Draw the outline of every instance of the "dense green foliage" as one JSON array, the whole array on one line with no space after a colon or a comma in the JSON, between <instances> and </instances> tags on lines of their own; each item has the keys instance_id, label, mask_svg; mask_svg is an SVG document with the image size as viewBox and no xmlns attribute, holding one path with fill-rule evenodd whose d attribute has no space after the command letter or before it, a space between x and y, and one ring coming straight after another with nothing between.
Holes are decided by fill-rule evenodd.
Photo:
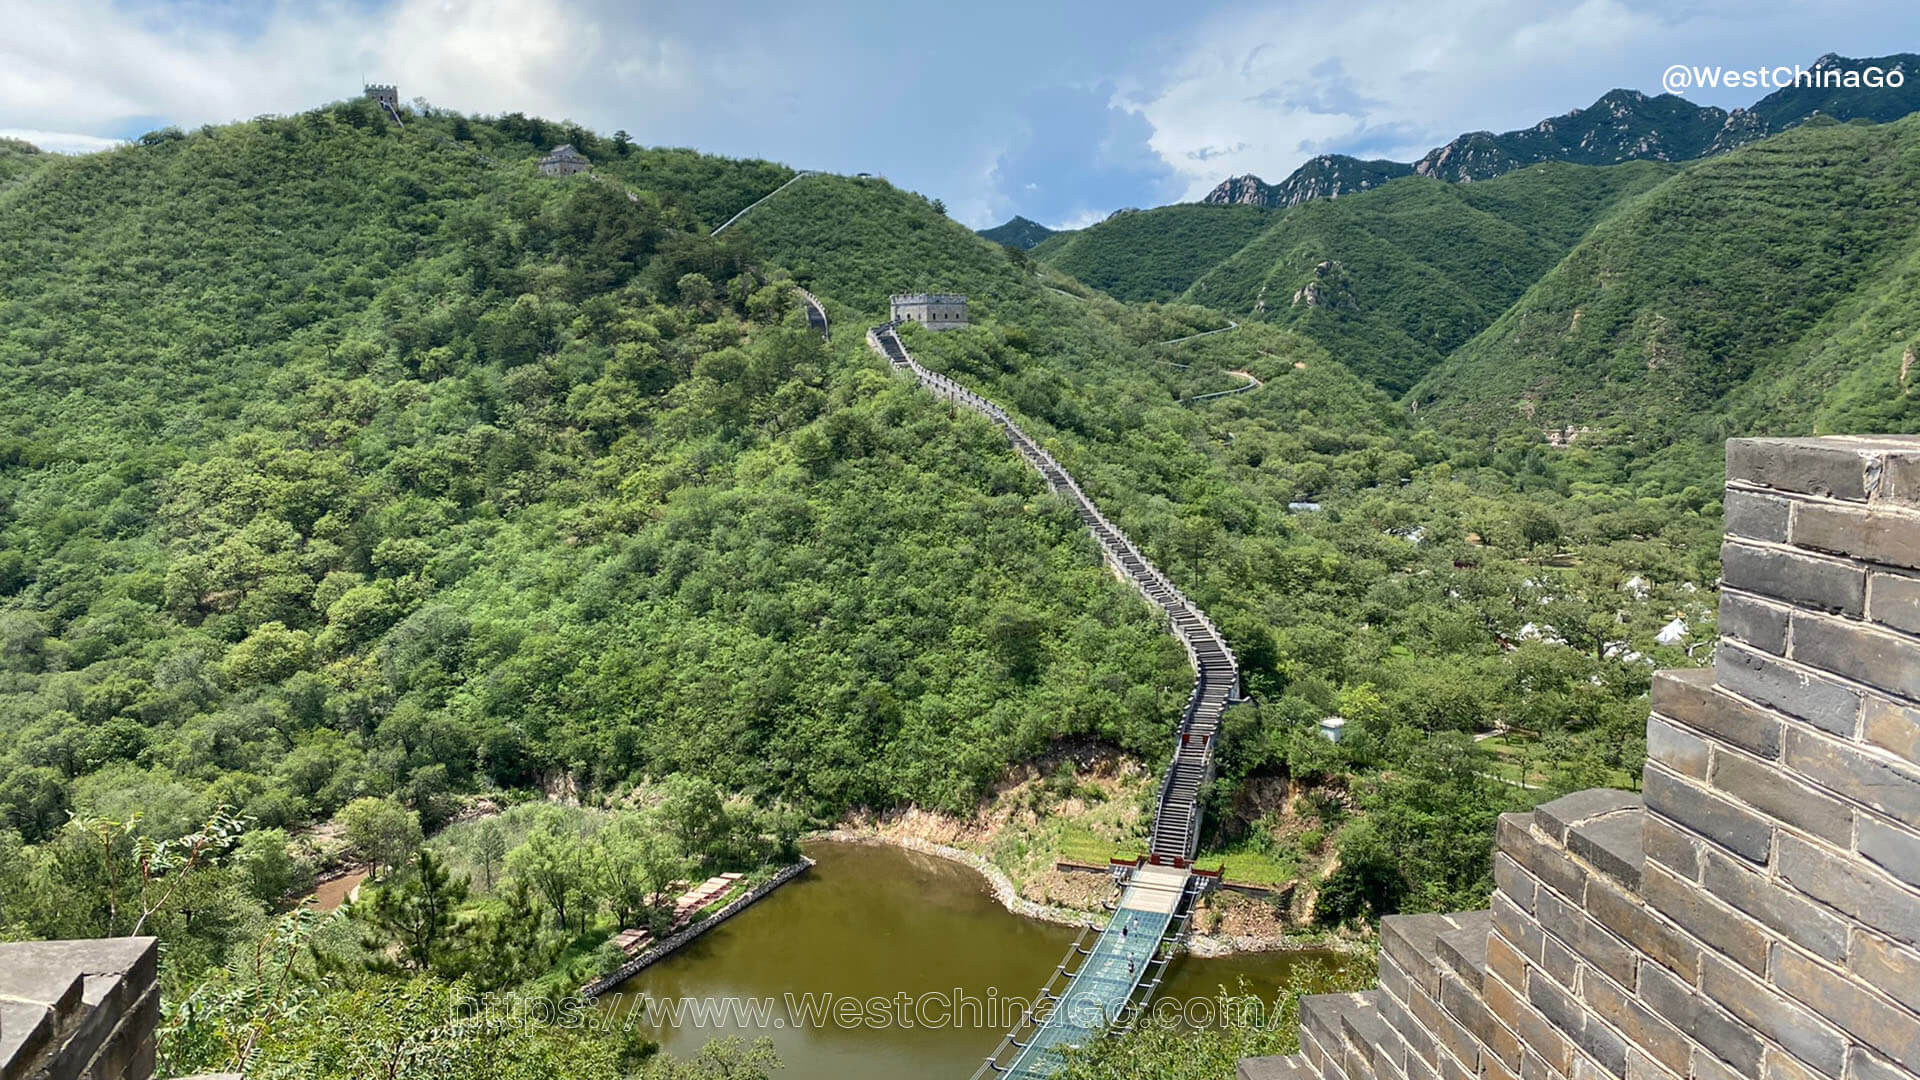
<instances>
[{"instance_id":1,"label":"dense green foliage","mask_svg":"<svg viewBox=\"0 0 1920 1080\"><path fill-rule=\"evenodd\" d=\"M1508 312L1413 391L1423 413L1482 430L1511 423L1595 428L1592 438L1656 448L1681 433L1692 446L1735 433L1914 429L1920 422L1905 366L1914 346L1913 262L1920 247L1920 209L1909 196L1920 169L1920 117L1880 126L1815 122L1755 145L1694 165L1603 223Z\"/></svg>"},{"instance_id":2,"label":"dense green foliage","mask_svg":"<svg viewBox=\"0 0 1920 1080\"><path fill-rule=\"evenodd\" d=\"M32 144L18 139L0 138L0 192L22 181L31 173L47 163L49 157Z\"/></svg>"},{"instance_id":3,"label":"dense green foliage","mask_svg":"<svg viewBox=\"0 0 1920 1080\"><path fill-rule=\"evenodd\" d=\"M1172 300L1187 291L1197 279L1250 242L1273 222L1277 214L1262 207L1183 204L1123 213L1087 228L1065 235L1036 253L1047 263L1123 301Z\"/></svg>"},{"instance_id":4,"label":"dense green foliage","mask_svg":"<svg viewBox=\"0 0 1920 1080\"><path fill-rule=\"evenodd\" d=\"M997 244L1022 250L1031 250L1056 235L1056 231L1024 217L1017 215L1001 225L978 231L980 236Z\"/></svg>"},{"instance_id":5,"label":"dense green foliage","mask_svg":"<svg viewBox=\"0 0 1920 1080\"><path fill-rule=\"evenodd\" d=\"M1609 168L1546 164L1483 183L1460 185L1413 177L1333 200L1313 200L1283 211L1251 206L1178 205L1120 215L1084 230L1055 237L1034 252L1039 260L1125 301L1184 299L1234 314L1277 322L1324 346L1349 369L1393 393L1402 391L1495 319L1613 209L1671 175L1671 165L1640 162Z\"/></svg>"},{"instance_id":6,"label":"dense green foliage","mask_svg":"<svg viewBox=\"0 0 1920 1080\"><path fill-rule=\"evenodd\" d=\"M0 811L29 840L48 835L70 806L107 811L147 802L178 826L225 802L271 826L322 818L356 795L398 793L416 802L477 785L527 786L566 772L599 786L695 766L731 787L794 794L824 813L864 801L963 805L1005 765L1064 733L1093 734L1147 750L1170 714L1157 692L1181 683L1179 656L1126 593L1085 556L1089 543L981 425L958 425L910 388L886 379L853 338L830 351L799 327L787 288L750 269L744 249L687 234L702 219L672 187L631 202L609 184L540 182L525 162L499 168L433 140L426 120L395 133L357 104L60 163L0 206L9 222L0 378L9 402L0 544L6 773Z\"/></svg>"},{"instance_id":7,"label":"dense green foliage","mask_svg":"<svg viewBox=\"0 0 1920 1080\"><path fill-rule=\"evenodd\" d=\"M1678 610L1698 624L1712 617L1692 591L1714 579L1718 504L1713 487L1681 474L1631 475L1631 459L1577 453L1550 458L1534 440L1457 444L1427 432L1306 339L1263 323L1169 349L1152 345L1221 318L1202 310L1065 299L992 255L983 241L918 256L937 224L899 192L827 180L798 186L741 225L783 261L812 257L815 289L833 297L844 282L871 311L900 279L979 294L969 329L902 332L922 360L1012 407L1144 549L1226 628L1260 702L1230 719L1212 841L1225 845L1261 823L1235 804L1242 783L1264 774L1311 775L1333 791L1326 826L1357 846L1382 835L1399 844L1440 820L1464 839L1395 866L1392 880L1325 914L1473 904L1486 886L1485 836L1494 812L1527 799L1525 790L1449 776L1479 752L1428 744L1424 734L1508 727L1567 742L1548 786L1559 790L1638 770L1648 659L1687 664L1679 649L1655 649L1651 636ZM1174 403L1239 367L1267 380L1261 390L1193 407ZM1353 721L1347 741L1332 749L1313 734L1319 718L1338 711ZM836 220L832 262L819 258L810 221ZM1397 768L1403 788L1376 793L1369 778ZM1636 574L1656 584L1642 596L1622 586ZM1324 513L1294 513L1289 503L1318 500Z\"/></svg>"},{"instance_id":8,"label":"dense green foliage","mask_svg":"<svg viewBox=\"0 0 1920 1080\"><path fill-rule=\"evenodd\" d=\"M275 1080L362 1080L370 1076L430 1076L452 1080L530 1080L565 1077L637 1080L765 1080L779 1065L766 1041L747 1048L734 1039L715 1042L687 1061L669 1059L631 1028L598 1023L591 1004L577 997L550 999L489 995L468 979L449 981L425 974L375 974L340 965L330 958L351 926L345 920L298 911L274 920L256 945L243 949L184 997L167 1003L160 1030L159 1070L164 1076L217 1068Z\"/></svg>"},{"instance_id":9,"label":"dense green foliage","mask_svg":"<svg viewBox=\"0 0 1920 1080\"><path fill-rule=\"evenodd\" d=\"M1712 631L1720 509L1715 465L1699 420L1550 449L1539 426L1678 403L1747 425L1907 425L1914 285L1913 120L1882 128L1814 125L1668 178L1668 166L1544 167L1465 187L1416 179L1282 213L1214 206L1132 215L1060 242L1054 266L981 239L924 198L870 178L804 177L714 241L707 230L791 177L783 166L648 149L521 117L417 116L402 130L356 102L295 117L150 136L111 154L17 165L0 207L0 535L0 926L8 936L159 931L171 990L195 986L208 1029L175 1017L179 1061L212 1065L241 1038L290 1074L342 1076L425 1052L465 1076L496 1055L506 1075L671 1075L637 1045L540 1028L507 1046L494 1028L445 1023L450 995L577 979L616 924L655 923L671 878L779 859L803 819L915 803L965 813L1006 769L1074 736L1159 762L1190 678L1178 649L991 425L893 379L858 339L898 290L967 292L972 326L902 334L922 361L1003 402L1229 636L1253 700L1230 711L1205 839L1210 851L1329 853L1314 913L1327 924L1479 903L1488 887L1493 816L1549 794L1638 776L1650 669L1689 664ZM286 840L326 820L359 859L391 872L346 930L271 923L271 909L307 873ZM1184 221L1109 288L1166 297L1211 259L1184 302L1124 304L1060 272L1072 244L1124 243L1130 219ZM635 813L530 810L444 827L471 792L639 806ZM1306 793L1310 832L1287 835L1256 792L1282 778ZM600 177L538 178L533 156L563 140L594 157ZM275 983L249 942L307 957L314 934L334 962ZM792 306L795 279L824 297L840 332L822 344ZM1263 380L1254 392L1185 405L1235 372ZM137 885L126 868L162 842L173 861ZM1408 410L1388 396L1455 352ZM1184 1035L1162 1031L1127 1052L1172 1054ZM1470 738L1497 729L1520 768ZM1349 720L1338 746L1316 734L1328 714ZM1653 640L1677 616L1689 627L1677 646Z\"/></svg>"},{"instance_id":10,"label":"dense green foliage","mask_svg":"<svg viewBox=\"0 0 1920 1080\"><path fill-rule=\"evenodd\" d=\"M1501 314L1615 205L1654 185L1671 170L1665 165L1637 163L1608 169L1546 164L1483 183L1459 185L1415 177L1341 199L1307 202L1280 215L1269 228L1201 276L1186 295L1195 302L1277 321L1316 341L1358 374L1397 394Z\"/></svg>"}]
</instances>

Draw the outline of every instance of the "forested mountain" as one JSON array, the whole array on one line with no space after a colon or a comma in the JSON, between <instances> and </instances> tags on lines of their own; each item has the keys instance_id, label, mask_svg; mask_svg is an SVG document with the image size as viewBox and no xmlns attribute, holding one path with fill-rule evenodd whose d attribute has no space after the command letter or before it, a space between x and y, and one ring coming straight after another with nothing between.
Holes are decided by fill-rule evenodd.
<instances>
[{"instance_id":1,"label":"forested mountain","mask_svg":"<svg viewBox=\"0 0 1920 1080\"><path fill-rule=\"evenodd\" d=\"M29 174L47 162L48 157L32 144L18 139L0 138L0 191L20 182Z\"/></svg>"},{"instance_id":2,"label":"forested mountain","mask_svg":"<svg viewBox=\"0 0 1920 1080\"><path fill-rule=\"evenodd\" d=\"M737 225L770 257L806 269L815 290L875 311L890 280L967 291L972 326L943 333L905 333L922 361L1009 405L1127 532L1227 630L1259 705L1231 714L1209 843L1298 866L1314 858L1246 796L1261 776L1287 775L1350 792L1352 813L1335 826L1344 871L1326 894L1327 912L1427 903L1471 889L1480 870L1412 837L1422 827L1478 831L1523 792L1476 776L1466 732L1488 725L1553 730L1592 777L1635 768L1644 651L1684 664L1683 654L1653 645L1652 633L1677 610L1705 616L1690 590L1712 581L1717 505L1710 476L1627 474L1625 459L1581 453L1549 457L1537 435L1500 444L1438 439L1304 335L1261 323L1168 349L1152 343L1224 323L1220 315L1182 305L1127 306L1055 292L1057 281L959 230L915 197L874 182L823 177L798 184ZM1246 369L1265 382L1258 391L1195 407L1176 399L1228 385L1219 372ZM1331 748L1312 731L1332 711L1369 733ZM1621 590L1641 570L1661 583L1649 596ZM1562 546L1580 553L1569 565L1548 554ZM1300 513L1303 499L1333 510Z\"/></svg>"},{"instance_id":3,"label":"forested mountain","mask_svg":"<svg viewBox=\"0 0 1920 1080\"><path fill-rule=\"evenodd\" d=\"M1915 257L1920 248L1920 209L1907 194L1920 179L1920 116L1882 125L1811 122L1773 139L1698 163L1604 221L1500 319L1423 380L1412 394L1423 416L1482 429L1516 422L1552 429L1592 427L1591 438L1658 445L1681 433L1708 440L1730 433L1910 430L1920 422L1909 384L1915 338Z\"/></svg>"},{"instance_id":4,"label":"forested mountain","mask_svg":"<svg viewBox=\"0 0 1920 1080\"><path fill-rule=\"evenodd\" d=\"M1550 164L1470 186L1413 177L1335 200L1314 200L1281 212L1254 206L1180 205L1128 214L1055 239L1035 253L1041 260L1123 300L1184 299L1246 318L1266 319L1292 328L1331 350L1348 368L1397 394L1494 320L1615 206L1670 176L1672 167L1644 161L1607 169Z\"/></svg>"},{"instance_id":5,"label":"forested mountain","mask_svg":"<svg viewBox=\"0 0 1920 1080\"><path fill-rule=\"evenodd\" d=\"M0 197L0 575L0 928L8 937L89 937L143 927L166 940L168 998L246 1025L259 985L221 970L229 950L294 947L270 919L293 882L287 835L356 835L352 809L370 801L433 830L475 792L508 802L551 790L619 800L666 777L701 783L761 851L760 820L831 820L851 805L969 808L987 784L1064 737L1161 755L1188 678L1178 648L1097 561L1091 540L986 423L963 421L874 362L854 332L825 346L794 307L792 279L740 234L709 241L707 229L789 178L785 167L638 148L526 119L410 115L404 129L359 101L292 117L150 136L121 151L48 161ZM559 901L489 902L461 917L471 934L406 970L571 989L615 915L571 919ZM167 865L193 882L144 911L116 896L144 843L229 835L241 824L260 844L213 840L218 866ZM315 977L322 1026L396 995L445 996L446 984ZM305 1024L273 1030L255 1075L356 1076L350 1066L307 1068ZM562 136L601 160L600 177L540 178L535 149ZM211 1068L230 1050L193 1026L191 1011L170 1019L164 1053ZM912 201L982 267L1013 275L1005 253ZM713 855L654 838L650 865L692 868ZM425 863L391 889L440 888ZM329 947L359 957L350 926ZM618 1075L606 1059L577 1075Z\"/></svg>"},{"instance_id":6,"label":"forested mountain","mask_svg":"<svg viewBox=\"0 0 1920 1080\"><path fill-rule=\"evenodd\" d=\"M1875 123L1891 122L1920 109L1920 54L1910 52L1857 60L1830 53L1819 57L1809 69L1816 74L1857 71L1870 65L1902 74L1900 85L1825 85L1826 79L1818 80L1821 85L1791 85L1771 92L1747 110L1767 132L1780 132L1817 115L1840 121L1866 120Z\"/></svg>"},{"instance_id":7,"label":"forested mountain","mask_svg":"<svg viewBox=\"0 0 1920 1080\"><path fill-rule=\"evenodd\" d=\"M1620 598L1605 566L1677 586L1711 579L1711 497L1658 481L1647 495L1563 496L1571 476L1615 465L1437 443L1311 339L1265 325L1167 350L1155 343L1224 324L1203 307L1117 304L971 233L919 198L874 179L807 176L714 243L704 230L789 178L784 167L639 148L519 117L422 116L397 129L361 102L54 161L3 196L1 387L11 404L0 459L0 615L5 756L0 812L20 840L53 842L67 813L119 815L140 806L154 835L176 834L220 804L265 825L304 828L361 795L393 796L435 821L459 792L561 785L596 791L689 771L751 799L791 801L825 821L854 804L966 807L1000 771L1064 737L1092 738L1157 762L1186 677L1176 647L1093 558L1091 544L994 434L891 379L850 332L824 348L790 308L789 272L824 296L843 327L881 315L888 292L925 287L968 292L974 326L910 339L926 357L1015 408L1160 562L1226 625L1262 704L1237 717L1214 845L1274 842L1236 802L1247 777L1291 771L1355 793L1318 843L1342 845L1357 822L1397 835L1414 826L1383 793L1446 775L1425 742L1470 756L1464 733L1494 722L1560 731L1569 780L1635 764L1641 670L1608 653L1650 641L1679 592ZM1327 917L1470 895L1486 882L1477 844L1448 846L1329 907ZM1539 546L1578 545L1591 569L1554 593L1606 608L1609 638L1584 639L1568 613L1565 646L1522 640L1542 571L1523 568ZM538 178L534 150L564 137L597 159L603 180ZM1458 791L1460 828L1481 830L1517 789L1472 782ZM1236 384L1228 368L1264 379L1260 391L1200 408L1178 400ZM1331 710L1355 718L1355 738L1334 753L1310 733Z\"/></svg>"},{"instance_id":8,"label":"forested mountain","mask_svg":"<svg viewBox=\"0 0 1920 1080\"><path fill-rule=\"evenodd\" d=\"M1397 394L1490 323L1618 204L1659 183L1671 170L1650 162L1605 169L1547 164L1484 183L1455 185L1413 177L1361 195L1300 205L1195 281L1186 294L1188 300L1277 322L1309 336L1373 383Z\"/></svg>"},{"instance_id":9,"label":"forested mountain","mask_svg":"<svg viewBox=\"0 0 1920 1080\"><path fill-rule=\"evenodd\" d=\"M707 230L793 177L785 166L641 147L521 116L410 115L402 129L361 101L47 161L18 147L0 219L0 597L0 927L17 936L124 931L101 899L113 849L184 834L224 805L259 830L330 831L364 798L437 827L465 797L621 804L636 792L694 784L758 850L791 833L761 821L832 823L854 808L926 807L965 816L1007 771L1064 744L1093 743L1157 769L1189 678L1180 651L994 429L896 380L859 340L894 291L966 292L970 327L902 335L924 362L1000 400L1218 623L1239 655L1252 701L1229 712L1202 855L1302 883L1300 919L1326 924L1479 902L1495 815L1549 794L1638 775L1648 673L1710 634L1720 509L1713 465L1601 440L1550 449L1533 421L1500 412L1506 367L1589 364L1606 350L1559 356L1520 333L1577 296L1616 337L1652 323L1673 284L1756 268L1760 297L1725 309L1745 321L1762 300L1837 329L1777 355L1835 371L1834 401L1873 398L1840 349L1902 326L1906 243L1912 210L1896 193L1914 126L1809 128L1673 176L1670 165L1544 166L1470 186L1417 178L1290 210L1193 205L1125 215L1027 254L975 235L922 198L874 178L803 176L713 241ZM157 914L173 988L192 987L257 940L280 894L221 866L204 901ZM1792 290L1787 241L1708 240L1738 208L1802 243L1814 269L1871 249L1885 290L1858 306ZM522 912L586 956L596 944L561 896ZM542 179L532 160L559 140L583 149L599 175ZM1788 361L1767 353L1734 400L1761 416ZM823 345L792 306L796 281L824 299L839 330ZM1465 362L1428 377L1417 416L1391 395L1452 350ZM421 970L475 978L488 964L478 944ZM115 848L98 848L92 824L138 811ZM1113 266L1101 295L1062 269ZM509 897L488 896L475 919L509 919ZM1331 713L1350 720L1337 747L1316 734ZM1619 299L1585 297L1634 270ZM1661 233L1682 241L1664 263L1649 248ZM1679 616L1690 637L1655 640Z\"/></svg>"},{"instance_id":10,"label":"forested mountain","mask_svg":"<svg viewBox=\"0 0 1920 1080\"><path fill-rule=\"evenodd\" d=\"M358 104L58 163L0 199L7 232L0 385L9 403L0 541L6 762L0 812L30 840L56 829L66 809L160 805L184 819L221 800L271 825L322 818L355 794L529 785L566 768L608 781L697 763L722 783L833 807L908 799L959 806L1007 762L1072 729L1156 747L1162 711L1128 696L1180 684L1178 656L1092 563L1069 515L1024 502L1035 483L972 429L874 372L853 336L831 352L794 324L788 285L738 243L708 243L703 227L778 183L761 164L632 153L622 171L658 181L632 201L613 183L540 181L504 131L461 124L502 166L430 137L447 123L394 130ZM734 174L754 192L704 208ZM1101 670L1128 673L1127 689L1111 689ZM1014 629L983 638L997 614Z\"/></svg>"},{"instance_id":11,"label":"forested mountain","mask_svg":"<svg viewBox=\"0 0 1920 1080\"><path fill-rule=\"evenodd\" d=\"M1257 220L1258 207L1176 206L1130 214L1052 241L1037 256L1123 299L1173 298L1288 327L1321 345L1370 383L1410 399L1425 417L1480 429L1518 422L1559 433L1568 428L1632 429L1659 443L1676 430L1689 430L1693 447L1727 433L1905 426L1903 370L1911 377L1900 268L1913 239L1908 211L1891 192L1914 181L1913 120L1880 125L1817 118L1779 136L1685 166L1643 161L1594 168L1550 163L1465 185L1412 177L1338 200L1315 200ZM1236 240L1239 245L1176 295L1174 288ZM1876 365L1843 355L1863 350L1886 358Z\"/></svg>"},{"instance_id":12,"label":"forested mountain","mask_svg":"<svg viewBox=\"0 0 1920 1080\"><path fill-rule=\"evenodd\" d=\"M1118 215L1085 229L1058 234L1034 253L1037 258L1117 298L1130 301L1174 299L1182 294L1203 274L1246 245L1273 222L1276 213L1259 206L1218 206L1183 204Z\"/></svg>"},{"instance_id":13,"label":"forested mountain","mask_svg":"<svg viewBox=\"0 0 1920 1080\"><path fill-rule=\"evenodd\" d=\"M1339 153L1312 158L1276 185L1252 175L1230 177L1202 200L1211 204L1250 204L1286 208L1311 199L1332 198L1370 189L1399 176L1421 175L1451 182L1482 181L1542 162L1603 165L1634 161L1689 161L1757 141L1818 116L1840 120L1892 121L1920 109L1920 54L1905 53L1875 58L1848 58L1826 53L1808 67L1813 76L1806 85L1792 85L1773 91L1745 110L1695 105L1672 93L1652 96L1630 89L1612 89L1586 108L1543 120L1531 127L1497 134L1489 131L1466 132L1411 163L1359 159ZM1900 85L1828 85L1830 75L1862 72L1870 68L1901 73Z\"/></svg>"},{"instance_id":14,"label":"forested mountain","mask_svg":"<svg viewBox=\"0 0 1920 1080\"><path fill-rule=\"evenodd\" d=\"M987 229L979 230L979 235L995 243L1022 250L1031 250L1055 234L1054 230L1021 216L1016 216L1001 225Z\"/></svg>"}]
</instances>

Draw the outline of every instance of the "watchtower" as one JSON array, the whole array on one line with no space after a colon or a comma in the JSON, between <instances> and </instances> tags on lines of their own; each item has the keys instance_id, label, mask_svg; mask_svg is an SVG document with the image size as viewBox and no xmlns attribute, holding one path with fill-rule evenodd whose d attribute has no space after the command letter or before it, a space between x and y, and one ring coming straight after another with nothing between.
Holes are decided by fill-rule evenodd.
<instances>
[{"instance_id":1,"label":"watchtower","mask_svg":"<svg viewBox=\"0 0 1920 1080\"><path fill-rule=\"evenodd\" d=\"M396 85L366 84L364 88L364 97L380 104L389 111L397 111L399 99Z\"/></svg>"},{"instance_id":2,"label":"watchtower","mask_svg":"<svg viewBox=\"0 0 1920 1080\"><path fill-rule=\"evenodd\" d=\"M548 176L566 176L589 170L591 166L590 161L570 144L562 144L540 159L538 168L541 173Z\"/></svg>"},{"instance_id":3,"label":"watchtower","mask_svg":"<svg viewBox=\"0 0 1920 1080\"><path fill-rule=\"evenodd\" d=\"M922 324L933 330L947 330L968 325L966 305L967 301L965 294L917 293L913 294L896 294L891 297L891 318L896 323L911 321Z\"/></svg>"}]
</instances>

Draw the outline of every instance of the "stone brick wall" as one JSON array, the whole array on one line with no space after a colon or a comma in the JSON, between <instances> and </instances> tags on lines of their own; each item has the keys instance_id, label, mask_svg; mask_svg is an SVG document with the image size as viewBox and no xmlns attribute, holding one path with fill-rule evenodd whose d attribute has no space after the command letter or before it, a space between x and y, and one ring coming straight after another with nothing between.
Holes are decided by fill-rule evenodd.
<instances>
[{"instance_id":1,"label":"stone brick wall","mask_svg":"<svg viewBox=\"0 0 1920 1080\"><path fill-rule=\"evenodd\" d=\"M0 944L0 1080L147 1080L153 1076L159 1004L156 939L145 937Z\"/></svg>"},{"instance_id":2,"label":"stone brick wall","mask_svg":"<svg viewBox=\"0 0 1920 1080\"><path fill-rule=\"evenodd\" d=\"M1306 999L1298 1056L1242 1060L1240 1078L1756 1078L1763 1080L1883 1080L1920 1075L1920 636L1920 438L1864 437L1730 441L1720 636L1713 669L1659 672L1653 684L1643 794L1588 790L1500 820L1494 864L1496 887L1489 912L1384 919L1378 989Z\"/></svg>"}]
</instances>

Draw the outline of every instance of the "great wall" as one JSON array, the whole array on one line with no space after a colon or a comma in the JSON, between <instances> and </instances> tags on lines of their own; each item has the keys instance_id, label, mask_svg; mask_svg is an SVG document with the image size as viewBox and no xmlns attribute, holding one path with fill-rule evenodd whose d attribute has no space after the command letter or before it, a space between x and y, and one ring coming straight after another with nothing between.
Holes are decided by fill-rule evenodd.
<instances>
[{"instance_id":1,"label":"great wall","mask_svg":"<svg viewBox=\"0 0 1920 1080\"><path fill-rule=\"evenodd\" d=\"M1493 858L1496 887L1487 911L1384 918L1376 990L1303 999L1297 1055L1242 1059L1238 1080L1676 1079L1887 1080L1920 1076L1920 436L1794 438L1729 441L1719 639L1713 667L1658 672L1653 679L1643 791L1586 790L1500 819ZM1059 1049L1092 1038L1153 992L1206 878L1191 867L1221 709L1239 694L1237 667L1222 635L1087 498L1074 480L998 406L915 362L890 322L869 331L868 345L933 393L990 418L1096 537L1105 559L1166 614L1195 666L1195 683L1156 804L1151 843L1095 946L1077 943L1040 996L1051 1004L1005 1038L975 1075L1045 1076L1059 1065ZM153 1074L159 996L154 938L0 944L0 1080L148 1080ZM827 333L825 307L801 290L810 326Z\"/></svg>"}]
</instances>

